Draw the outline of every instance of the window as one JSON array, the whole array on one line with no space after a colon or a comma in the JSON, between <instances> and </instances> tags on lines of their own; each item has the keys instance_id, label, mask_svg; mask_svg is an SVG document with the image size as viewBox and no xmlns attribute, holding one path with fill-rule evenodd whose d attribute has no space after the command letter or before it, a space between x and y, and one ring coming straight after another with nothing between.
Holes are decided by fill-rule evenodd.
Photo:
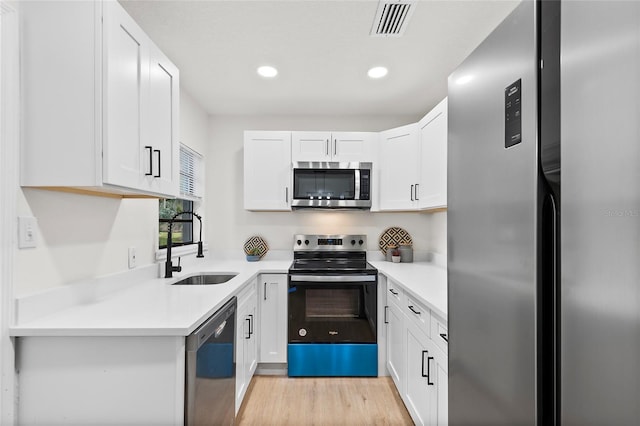
<instances>
[{"instance_id":1,"label":"window","mask_svg":"<svg viewBox=\"0 0 640 426\"><path fill-rule=\"evenodd\" d=\"M169 220L177 213L187 211L193 211L193 201L177 199L161 199L159 202L159 248L166 248L167 244ZM193 236L193 215L187 215L178 216L174 221L172 229L172 245L175 246L185 245L194 243Z\"/></svg>"},{"instance_id":2,"label":"window","mask_svg":"<svg viewBox=\"0 0 640 426\"><path fill-rule=\"evenodd\" d=\"M204 180L203 175L202 156L188 147L181 144L180 147L180 190L181 198L192 200L199 200L202 198L204 185L203 184Z\"/></svg>"},{"instance_id":3,"label":"window","mask_svg":"<svg viewBox=\"0 0 640 426\"><path fill-rule=\"evenodd\" d=\"M197 152L180 143L180 199L161 199L159 202L159 249L166 248L167 242L169 220L179 212L194 211L194 202L201 201L204 187L203 182L204 182L202 161L202 156ZM185 214L176 218L173 222L172 233L172 245L175 246L185 245L194 243L193 232L193 216Z\"/></svg>"}]
</instances>

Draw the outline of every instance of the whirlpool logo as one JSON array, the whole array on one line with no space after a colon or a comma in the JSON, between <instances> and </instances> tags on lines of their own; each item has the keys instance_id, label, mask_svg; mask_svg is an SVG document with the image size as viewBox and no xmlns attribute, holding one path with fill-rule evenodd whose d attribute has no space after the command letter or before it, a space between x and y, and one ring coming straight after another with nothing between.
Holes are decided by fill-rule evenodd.
<instances>
[{"instance_id":1,"label":"whirlpool logo","mask_svg":"<svg viewBox=\"0 0 640 426\"><path fill-rule=\"evenodd\" d=\"M328 333L333 336L338 335L338 331L330 330Z\"/></svg>"}]
</instances>

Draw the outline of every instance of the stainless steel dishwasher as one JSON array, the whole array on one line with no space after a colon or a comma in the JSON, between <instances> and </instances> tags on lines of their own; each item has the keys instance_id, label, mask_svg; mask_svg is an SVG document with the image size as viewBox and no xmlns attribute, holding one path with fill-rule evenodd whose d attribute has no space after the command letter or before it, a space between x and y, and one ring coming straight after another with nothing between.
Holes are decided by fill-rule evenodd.
<instances>
[{"instance_id":1,"label":"stainless steel dishwasher","mask_svg":"<svg viewBox=\"0 0 640 426\"><path fill-rule=\"evenodd\" d=\"M235 322L237 301L235 296L217 311L202 325L186 338L185 425L233 425L235 421Z\"/></svg>"}]
</instances>

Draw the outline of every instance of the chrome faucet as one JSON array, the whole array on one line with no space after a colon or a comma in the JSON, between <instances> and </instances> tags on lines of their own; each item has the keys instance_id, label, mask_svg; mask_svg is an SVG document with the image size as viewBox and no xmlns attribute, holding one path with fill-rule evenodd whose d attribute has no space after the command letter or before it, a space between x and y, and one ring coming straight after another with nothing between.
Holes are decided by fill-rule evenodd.
<instances>
[{"instance_id":1,"label":"chrome faucet","mask_svg":"<svg viewBox=\"0 0 640 426\"><path fill-rule=\"evenodd\" d=\"M197 253L197 258L203 258L202 227L202 220L200 215L190 211L186 211L175 214L168 222L168 230L166 251L165 274L165 278L172 278L174 272L181 272L182 268L180 265L180 256L178 259L178 266L173 266L171 259L172 245L172 228L175 218L184 214L190 214L198 219L200 226L199 239Z\"/></svg>"}]
</instances>

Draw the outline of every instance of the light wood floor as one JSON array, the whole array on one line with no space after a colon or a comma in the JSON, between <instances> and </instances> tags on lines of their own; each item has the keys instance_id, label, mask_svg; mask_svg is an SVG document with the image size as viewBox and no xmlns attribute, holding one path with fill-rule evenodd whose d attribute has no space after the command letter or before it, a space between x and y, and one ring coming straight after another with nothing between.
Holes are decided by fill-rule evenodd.
<instances>
[{"instance_id":1,"label":"light wood floor","mask_svg":"<svg viewBox=\"0 0 640 426\"><path fill-rule=\"evenodd\" d=\"M236 420L238 426L270 425L414 425L390 377L368 378L292 378L280 376L254 376Z\"/></svg>"}]
</instances>

